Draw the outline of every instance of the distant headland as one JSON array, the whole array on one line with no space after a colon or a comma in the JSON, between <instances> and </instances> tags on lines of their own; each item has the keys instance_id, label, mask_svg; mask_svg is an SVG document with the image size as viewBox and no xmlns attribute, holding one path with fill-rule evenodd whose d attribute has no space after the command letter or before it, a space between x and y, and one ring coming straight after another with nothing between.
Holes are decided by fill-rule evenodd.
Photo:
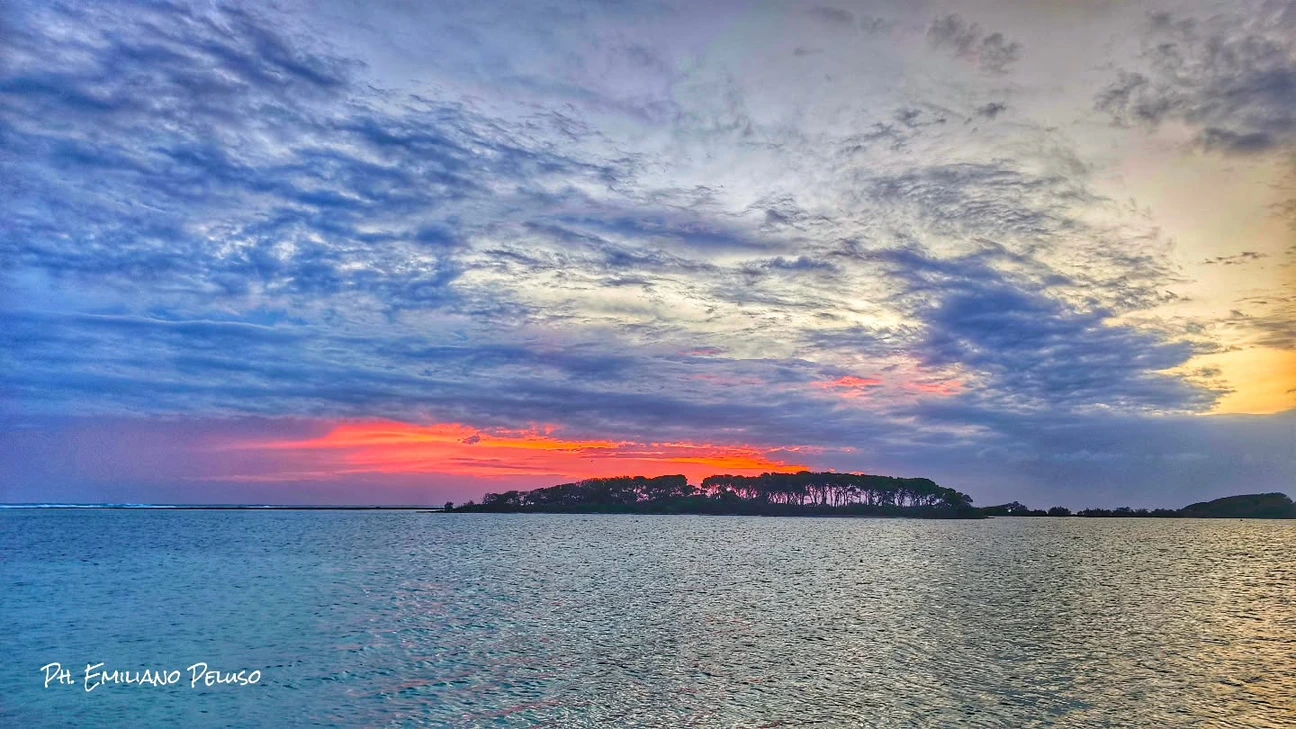
<instances>
[{"instance_id":1,"label":"distant headland","mask_svg":"<svg viewBox=\"0 0 1296 729\"><path fill-rule=\"evenodd\" d=\"M1274 518L1283 519L1296 518L1296 505L1285 493L1275 493L1235 495L1197 503L1178 509L1158 508L1154 509L1122 507L1114 509L1086 509L1074 513L1063 507L1053 507L1047 510L1032 509L1017 502L977 509L986 516L1026 516L1133 517L1175 518Z\"/></svg>"},{"instance_id":2,"label":"distant headland","mask_svg":"<svg viewBox=\"0 0 1296 729\"><path fill-rule=\"evenodd\" d=\"M481 503L471 501L458 506L446 503L445 512L525 513L616 513L800 516L867 516L970 519L1004 516L1210 518L1296 518L1296 505L1283 493L1230 496L1177 509L1086 509L1075 513L1064 507L1035 510L1017 502L987 507L974 507L970 496L925 478L904 478L855 473L801 471L796 473L767 473L757 476L712 475L694 487L683 475L594 478L526 491L518 490L486 494Z\"/></svg>"}]
</instances>

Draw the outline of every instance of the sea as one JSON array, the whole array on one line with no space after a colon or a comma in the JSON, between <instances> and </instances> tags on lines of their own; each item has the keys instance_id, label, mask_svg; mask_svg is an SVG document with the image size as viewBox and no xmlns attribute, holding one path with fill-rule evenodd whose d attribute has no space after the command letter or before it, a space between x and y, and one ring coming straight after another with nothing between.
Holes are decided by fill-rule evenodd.
<instances>
[{"instance_id":1,"label":"sea","mask_svg":"<svg viewBox=\"0 0 1296 729\"><path fill-rule=\"evenodd\" d=\"M1001 518L975 521L707 516L443 514L406 511L29 510L0 510L0 726L743 727L1296 727L1296 521L1161 519Z\"/></svg>"}]
</instances>

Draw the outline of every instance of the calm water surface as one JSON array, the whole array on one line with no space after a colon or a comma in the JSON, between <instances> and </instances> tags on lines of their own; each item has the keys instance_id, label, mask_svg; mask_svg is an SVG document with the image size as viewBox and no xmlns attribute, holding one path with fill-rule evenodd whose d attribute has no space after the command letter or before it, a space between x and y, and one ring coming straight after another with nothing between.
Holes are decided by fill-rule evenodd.
<instances>
[{"instance_id":1,"label":"calm water surface","mask_svg":"<svg viewBox=\"0 0 1296 729\"><path fill-rule=\"evenodd\" d=\"M1001 519L974 522L667 516L473 515L352 512L37 511L0 513L0 726L300 726L313 725L770 727L775 726L1296 726L1296 521ZM189 689L187 671L181 686L82 688L84 665L103 661L108 669L183 669L200 660L222 670L261 669L260 685ZM72 668L77 686L44 688L40 667L54 660Z\"/></svg>"}]
</instances>

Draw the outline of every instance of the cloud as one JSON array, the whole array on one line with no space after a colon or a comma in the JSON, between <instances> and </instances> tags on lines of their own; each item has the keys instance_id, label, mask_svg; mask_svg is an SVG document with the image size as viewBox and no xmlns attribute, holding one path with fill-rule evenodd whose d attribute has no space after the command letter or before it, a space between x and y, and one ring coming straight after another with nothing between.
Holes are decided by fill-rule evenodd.
<instances>
[{"instance_id":1,"label":"cloud","mask_svg":"<svg viewBox=\"0 0 1296 729\"><path fill-rule=\"evenodd\" d=\"M1036 438L1040 423L1081 431L1091 454L1115 421L1166 422L1208 408L1217 392L1163 375L1196 351L1169 323L1132 319L1169 300L1178 275L1166 235L1094 192L1087 166L1052 132L1027 118L1031 99L1013 95L1013 124L946 124L946 119L1000 120L1008 107L999 87L1023 46L954 15L917 23L939 55L915 59L915 80L946 74L949 52L985 71L952 95L837 72L838 54L886 65L910 58L902 35L789 39L765 65L730 48L733 14L665 7L516 8L516 17L485 19L480 8L373 17L384 43L360 44L368 29L321 12L309 34L287 9L144 4L110 6L21 4L0 41L0 161L8 184L0 237L0 426L39 421L72 439L104 422L129 432L168 427L220 432L253 418L258 442L311 442L348 423L392 420L414 430L457 423L454 458L480 458L485 435L551 424L566 442L682 443L753 449L769 462L819 464L916 474L930 464L958 482L960 469L1019 463L1024 453L1083 461L1066 443ZM290 472L205 470L202 482L251 489L259 477L323 482L336 464L302 456ZM798 39L825 46L815 57L787 58ZM743 33L785 31L759 14ZM820 9L815 18L869 26L839 11ZM603 33L633 17L634 37ZM737 33L742 53L767 47ZM419 28L417 43L393 26ZM5 471L23 457L10 446Z\"/></svg>"},{"instance_id":2,"label":"cloud","mask_svg":"<svg viewBox=\"0 0 1296 729\"><path fill-rule=\"evenodd\" d=\"M1243 301L1254 306L1255 313L1247 314L1234 310L1227 320L1228 324L1242 329L1250 334L1254 344L1286 350L1296 350L1296 296L1288 295L1269 298L1252 298Z\"/></svg>"},{"instance_id":3,"label":"cloud","mask_svg":"<svg viewBox=\"0 0 1296 729\"><path fill-rule=\"evenodd\" d=\"M563 156L529 130L552 123L549 117L506 128L456 102L387 98L356 83L357 62L305 50L273 32L265 19L234 7L202 14L196 10L145 5L122 17L105 8L52 6L31 11L41 21L72 29L53 36L23 25L9 39L0 93L6 99L4 161L19 181L13 200L14 215L2 242L6 263L128 289L147 286L196 299L273 297L288 301L354 294L398 308L439 308L456 306L452 285L463 271L455 259L486 219L507 220L486 212L553 199L547 180L566 195L579 180L604 186L619 175L613 167Z\"/></svg>"},{"instance_id":4,"label":"cloud","mask_svg":"<svg viewBox=\"0 0 1296 729\"><path fill-rule=\"evenodd\" d=\"M1077 309L1040 291L1028 281L1007 275L990 265L993 258L980 255L936 261L918 251L902 249L877 254L876 259L891 266L892 274L910 283L902 298L926 328L917 349L925 365L932 368L954 367L967 371L976 385L965 399L999 410L1097 410L1194 411L1208 408L1219 395L1160 372L1183 364L1195 353L1189 344L1165 342L1160 334L1109 323L1110 311Z\"/></svg>"},{"instance_id":5,"label":"cloud","mask_svg":"<svg viewBox=\"0 0 1296 729\"><path fill-rule=\"evenodd\" d=\"M1220 256L1202 261L1202 265L1238 265L1255 262L1267 257L1267 254L1251 251L1245 251L1238 254L1227 256Z\"/></svg>"},{"instance_id":6,"label":"cloud","mask_svg":"<svg viewBox=\"0 0 1296 729\"><path fill-rule=\"evenodd\" d=\"M1020 57L1022 46L1019 42L1009 40L1000 32L985 33L978 23L970 23L958 14L950 14L933 19L927 31L928 42L934 47L950 50L955 55L979 66L982 70L993 73L1005 73Z\"/></svg>"},{"instance_id":7,"label":"cloud","mask_svg":"<svg viewBox=\"0 0 1296 729\"><path fill-rule=\"evenodd\" d=\"M855 24L855 18L854 14L847 10L831 7L821 7L810 8L807 12L810 16L827 24L833 26L838 26L853 27Z\"/></svg>"},{"instance_id":8,"label":"cloud","mask_svg":"<svg viewBox=\"0 0 1296 729\"><path fill-rule=\"evenodd\" d=\"M1272 2L1248 6L1239 14L1196 17L1186 10L1182 14L1156 13L1149 16L1143 28L1141 63L1136 70L1120 69L1117 78L1095 98L1096 108L1118 125L1138 127L1150 133L1170 124L1187 130L1196 149L1209 154L1241 158L1262 158L1289 169L1296 158L1296 27L1296 3ZM1251 343L1282 348L1291 348L1293 312L1289 308L1272 307L1250 316L1237 316L1230 323L1249 332ZM1209 257L1201 265L1237 266L1255 263L1271 254L1259 251ZM1270 206L1280 216L1296 209L1294 200ZM1282 281L1279 289L1289 293L1290 281Z\"/></svg>"},{"instance_id":9,"label":"cloud","mask_svg":"<svg viewBox=\"0 0 1296 729\"><path fill-rule=\"evenodd\" d=\"M1171 119L1188 125L1197 132L1196 143L1206 150L1228 154L1249 155L1290 148L1296 141L1296 42L1296 14L1279 2L1241 19L1219 17L1202 20L1163 13L1152 14L1146 26L1143 52L1144 70L1120 72L1118 79L1098 95L1095 105L1118 123L1154 128Z\"/></svg>"},{"instance_id":10,"label":"cloud","mask_svg":"<svg viewBox=\"0 0 1296 729\"><path fill-rule=\"evenodd\" d=\"M993 120L1008 109L1007 105L1002 102L990 102L975 109L975 115Z\"/></svg>"},{"instance_id":11,"label":"cloud","mask_svg":"<svg viewBox=\"0 0 1296 729\"><path fill-rule=\"evenodd\" d=\"M866 395L869 390L883 386L883 381L876 378L865 378L852 375L846 375L830 381L814 383L815 387L826 390L844 398L856 398Z\"/></svg>"},{"instance_id":12,"label":"cloud","mask_svg":"<svg viewBox=\"0 0 1296 729\"><path fill-rule=\"evenodd\" d=\"M1006 160L990 162L926 165L912 165L903 171L863 179L865 193L891 216L898 217L896 229L909 240L940 240L943 254L993 256L1000 267L1012 268L1035 277L1038 285L1080 302L1091 300L1114 312L1127 313L1164 303L1169 295L1165 288L1177 278L1168 256L1169 246L1157 231L1135 224L1090 223L1083 210L1108 207L1110 203L1089 190L1084 176L1073 169L1042 174Z\"/></svg>"},{"instance_id":13,"label":"cloud","mask_svg":"<svg viewBox=\"0 0 1296 729\"><path fill-rule=\"evenodd\" d=\"M899 233L950 238L958 258L888 255L883 238L845 245L808 234L834 222L804 208L790 195L771 195L735 214L716 205L710 188L669 189L643 182L644 159L568 143L571 119L533 112L521 119L493 116L462 103L401 96L359 84L360 63L300 48L246 11L207 17L192 11L146 15L146 20L74 14L58 19L81 34L59 39L29 32L2 88L13 109L42 110L59 124L32 125L27 116L9 113L10 138L33 151L18 162L34 181L23 215L6 238L15 265L45 281L79 281L114 305L96 313L21 309L7 313L12 346L20 353L7 387L27 403L56 410L75 398L84 408L141 412L427 418L518 427L557 414L625 434L648 428L715 428L763 442L841 437L825 433L823 404L809 385L823 377L822 365L791 352L788 342L851 343L853 351L875 351L900 368L962 369L985 379L977 397L1035 405L1046 400L1152 410L1198 407L1202 398L1145 375L1184 349L1151 336L1105 329L1101 313L1026 292L1031 285L1070 289L1116 309L1154 299L1161 280L1155 257L1130 258L1123 236L1093 252L1102 239L1072 213L1093 199L1078 180L1032 173L1009 162L909 165L862 176L860 203ZM692 380L697 363L681 363L656 352L653 343L671 343L672 348L749 339L765 356L732 353L709 364L712 380ZM1057 241L1087 236L1089 279L1062 274L1042 260ZM905 324L849 324L850 298L863 291ZM896 126L912 137L938 125L941 117L915 105L895 109ZM1095 352L1070 351L1068 364L1048 353L1071 337L1096 338ZM697 383L763 383L770 392L739 407L730 402L760 388L755 384L700 390ZM957 18L946 23L980 49L999 46ZM880 402L906 402L918 391L902 381ZM996 339L991 326L1037 326L1016 338ZM216 319L267 315L274 323L249 327ZM1114 350L1126 345L1162 355L1123 359ZM541 346L547 331L566 330L562 346ZM1012 372L1012 357L1032 361L1031 376ZM979 326L989 307L1006 307L1001 319ZM895 269L886 281L871 277L870 265ZM72 173L89 165L113 180ZM834 329L807 332L807 324L831 324Z\"/></svg>"}]
</instances>

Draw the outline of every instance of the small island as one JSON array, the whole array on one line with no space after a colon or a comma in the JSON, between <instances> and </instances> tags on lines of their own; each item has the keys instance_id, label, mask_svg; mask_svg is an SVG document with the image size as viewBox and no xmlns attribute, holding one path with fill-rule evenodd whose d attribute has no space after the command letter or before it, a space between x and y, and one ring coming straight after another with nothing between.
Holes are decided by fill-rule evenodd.
<instances>
[{"instance_id":1,"label":"small island","mask_svg":"<svg viewBox=\"0 0 1296 729\"><path fill-rule=\"evenodd\" d=\"M702 514L792 516L900 516L930 518L983 518L968 495L942 486L926 478L903 478L854 473L804 471L795 473L766 473L758 476L714 475L703 479L700 486L693 486L684 475L593 478L539 489L486 494L481 504L469 503L456 507L447 504L447 511L461 512Z\"/></svg>"},{"instance_id":2,"label":"small island","mask_svg":"<svg viewBox=\"0 0 1296 729\"><path fill-rule=\"evenodd\" d=\"M765 473L758 476L716 475L707 477L696 487L683 475L594 478L526 491L518 490L486 494L481 503L445 504L444 512L531 513L617 513L793 516L854 516L956 519L979 519L993 517L1093 517L1222 518L1296 518L1296 505L1286 494L1274 493L1229 496L1176 509L1129 508L1071 510L1063 506L1034 510L1018 502L976 508L968 495L925 478L905 478L856 473L802 471L794 473Z\"/></svg>"},{"instance_id":3,"label":"small island","mask_svg":"<svg viewBox=\"0 0 1296 729\"><path fill-rule=\"evenodd\" d=\"M1017 502L987 507L981 507L978 511L987 516L1011 516L1030 517L1053 516L1104 517L1200 518L1245 518L1290 519L1296 518L1296 504L1284 493L1272 493L1236 495L1192 504L1180 509L1154 508L1156 509L1122 507L1111 509L1092 508L1074 512L1064 507L1053 507L1047 510L1030 508Z\"/></svg>"}]
</instances>

